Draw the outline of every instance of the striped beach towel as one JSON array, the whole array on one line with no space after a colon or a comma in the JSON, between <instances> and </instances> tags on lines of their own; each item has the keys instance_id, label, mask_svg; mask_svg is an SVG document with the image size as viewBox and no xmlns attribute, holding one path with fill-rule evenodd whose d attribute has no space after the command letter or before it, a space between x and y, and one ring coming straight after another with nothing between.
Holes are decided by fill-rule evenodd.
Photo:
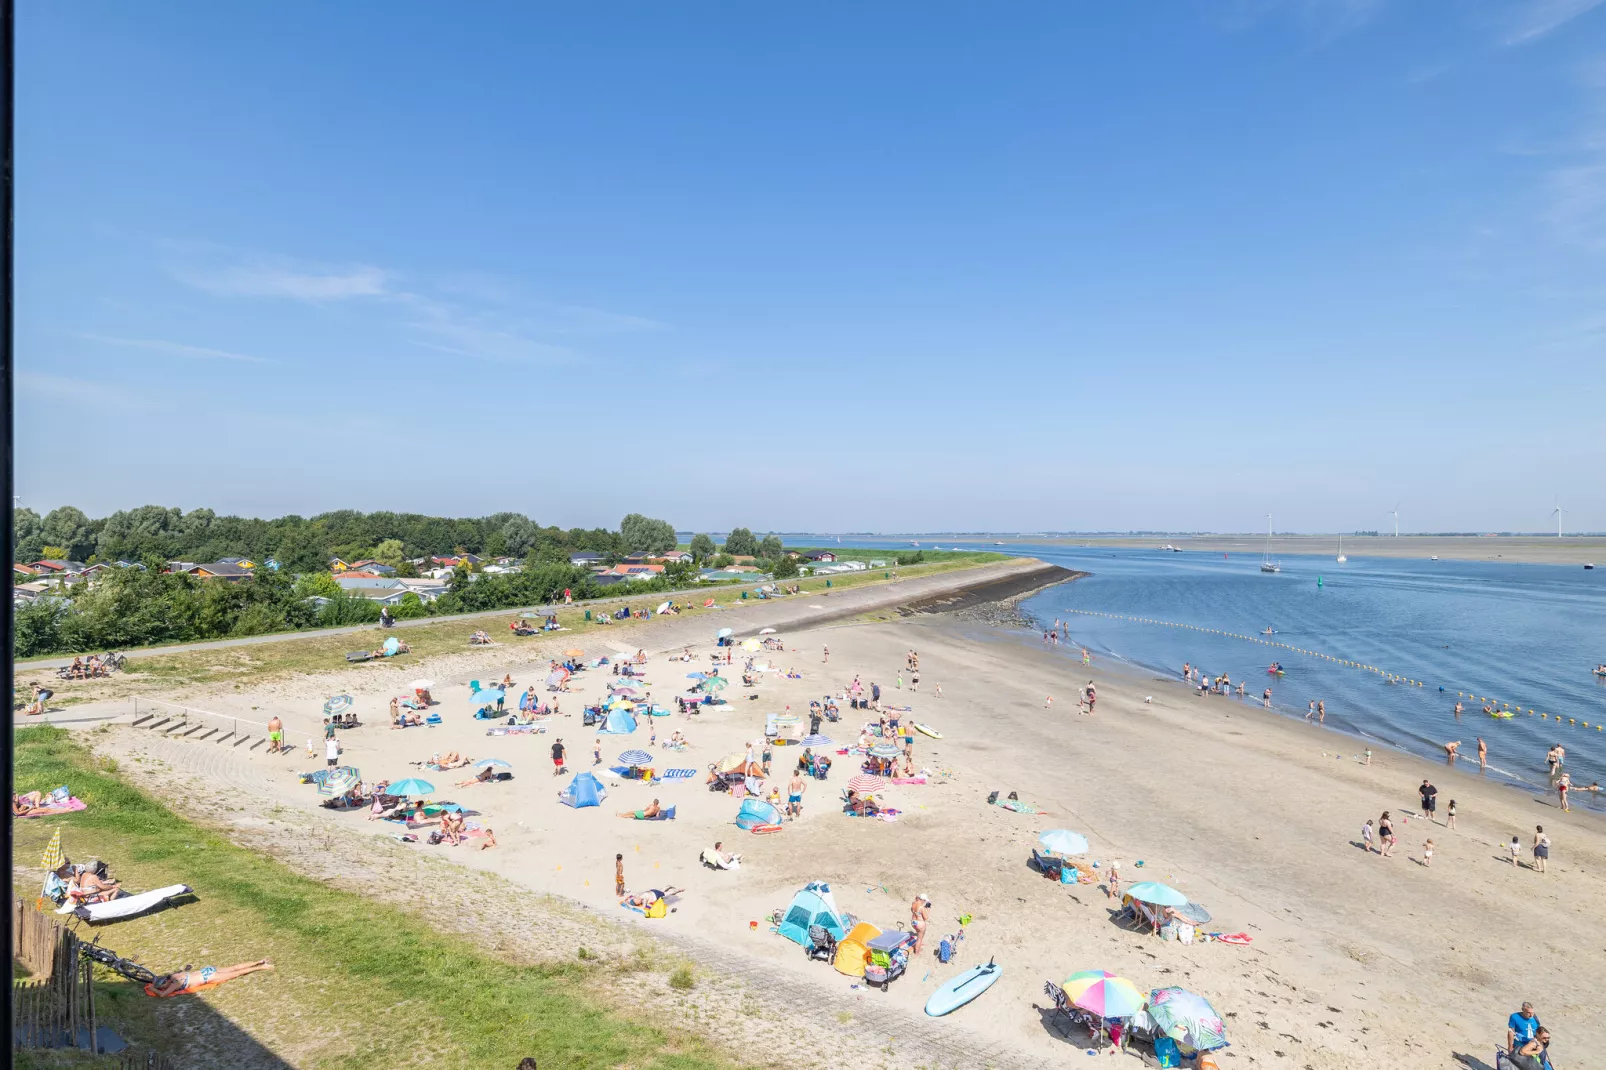
<instances>
[{"instance_id":1,"label":"striped beach towel","mask_svg":"<svg viewBox=\"0 0 1606 1070\"><path fill-rule=\"evenodd\" d=\"M666 780L673 780L690 778L696 775L696 769L687 768L685 769L672 769L664 771L661 775L661 779Z\"/></svg>"}]
</instances>

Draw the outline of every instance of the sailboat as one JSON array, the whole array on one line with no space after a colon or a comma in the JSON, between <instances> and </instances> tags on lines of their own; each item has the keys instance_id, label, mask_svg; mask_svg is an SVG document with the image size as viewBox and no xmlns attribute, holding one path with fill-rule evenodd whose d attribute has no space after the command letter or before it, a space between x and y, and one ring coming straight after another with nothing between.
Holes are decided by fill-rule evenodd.
<instances>
[{"instance_id":1,"label":"sailboat","mask_svg":"<svg viewBox=\"0 0 1606 1070\"><path fill-rule=\"evenodd\" d=\"M1267 514L1268 524L1268 533L1266 547L1260 567L1260 571L1264 573L1280 573L1280 565L1272 560L1270 553L1272 537L1272 519L1271 514Z\"/></svg>"},{"instance_id":2,"label":"sailboat","mask_svg":"<svg viewBox=\"0 0 1606 1070\"><path fill-rule=\"evenodd\" d=\"M1336 560L1338 563L1342 564L1347 562L1347 558L1344 554L1342 548L1342 535L1339 536L1338 553Z\"/></svg>"}]
</instances>

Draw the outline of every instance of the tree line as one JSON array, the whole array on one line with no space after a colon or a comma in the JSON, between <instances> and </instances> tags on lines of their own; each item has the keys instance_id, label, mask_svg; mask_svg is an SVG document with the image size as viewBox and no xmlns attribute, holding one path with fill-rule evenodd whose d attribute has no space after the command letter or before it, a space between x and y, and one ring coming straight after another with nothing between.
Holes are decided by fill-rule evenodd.
<instances>
[{"instance_id":1,"label":"tree line","mask_svg":"<svg viewBox=\"0 0 1606 1070\"><path fill-rule=\"evenodd\" d=\"M619 530L543 527L521 514L501 513L481 518L445 518L403 513L338 511L307 518L292 515L269 520L217 515L212 511L147 506L96 519L66 505L41 517L29 508L14 511L17 560L127 561L143 567L104 571L92 585L70 585L17 609L15 657L114 649L378 621L379 604L341 589L329 571L331 558L380 560L409 575L411 558L463 553L520 558L525 567L517 573L486 574L470 568L456 569L445 594L429 604L410 593L391 612L401 619L544 604L560 600L565 590L581 599L672 590L695 582L695 566L673 563L653 579L604 586L589 570L570 565L570 554L587 549L614 561L634 552L665 553L678 544L670 523L634 512L622 519ZM797 575L777 535L755 536L748 528L735 528L720 549L708 534L694 535L689 546L697 564L729 565L737 556L753 557L779 579ZM210 581L163 571L172 559L208 563L226 555L278 562L278 570L259 567L251 578L237 582Z\"/></svg>"}]
</instances>

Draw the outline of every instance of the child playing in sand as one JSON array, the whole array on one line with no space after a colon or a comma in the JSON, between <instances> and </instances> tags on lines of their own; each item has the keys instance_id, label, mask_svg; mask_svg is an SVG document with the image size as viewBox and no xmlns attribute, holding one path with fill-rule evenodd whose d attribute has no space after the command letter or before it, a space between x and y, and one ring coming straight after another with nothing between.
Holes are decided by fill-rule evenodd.
<instances>
[{"instance_id":1,"label":"child playing in sand","mask_svg":"<svg viewBox=\"0 0 1606 1070\"><path fill-rule=\"evenodd\" d=\"M1517 868L1518 864L1518 858L1521 849L1518 835L1513 835L1509 844L1509 851L1513 868Z\"/></svg>"},{"instance_id":2,"label":"child playing in sand","mask_svg":"<svg viewBox=\"0 0 1606 1070\"><path fill-rule=\"evenodd\" d=\"M484 850L498 846L493 830L488 827L484 829L484 837L479 849Z\"/></svg>"},{"instance_id":3,"label":"child playing in sand","mask_svg":"<svg viewBox=\"0 0 1606 1070\"><path fill-rule=\"evenodd\" d=\"M1452 829L1456 827L1456 801L1452 799L1448 803L1446 827Z\"/></svg>"},{"instance_id":4,"label":"child playing in sand","mask_svg":"<svg viewBox=\"0 0 1606 1070\"><path fill-rule=\"evenodd\" d=\"M1425 842L1423 852L1423 863L1424 867L1430 867L1432 859L1434 847L1434 841L1430 839Z\"/></svg>"}]
</instances>

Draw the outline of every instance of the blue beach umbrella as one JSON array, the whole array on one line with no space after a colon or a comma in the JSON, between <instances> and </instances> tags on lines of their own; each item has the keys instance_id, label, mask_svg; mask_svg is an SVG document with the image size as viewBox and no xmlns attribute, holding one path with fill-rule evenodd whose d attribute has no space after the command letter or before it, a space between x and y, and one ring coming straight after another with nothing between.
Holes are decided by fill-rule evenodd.
<instances>
[{"instance_id":1,"label":"blue beach umbrella","mask_svg":"<svg viewBox=\"0 0 1606 1070\"><path fill-rule=\"evenodd\" d=\"M719 629L716 633L716 638L727 638L733 634L733 628L727 627Z\"/></svg>"},{"instance_id":2,"label":"blue beach umbrella","mask_svg":"<svg viewBox=\"0 0 1606 1070\"><path fill-rule=\"evenodd\" d=\"M474 763L475 768L497 767L504 768L511 768L510 763L497 758L485 758Z\"/></svg>"},{"instance_id":3,"label":"blue beach umbrella","mask_svg":"<svg viewBox=\"0 0 1606 1070\"><path fill-rule=\"evenodd\" d=\"M1140 901L1160 906L1179 907L1189 902L1184 894L1162 883L1149 881L1135 884L1129 887L1124 894Z\"/></svg>"},{"instance_id":4,"label":"blue beach umbrella","mask_svg":"<svg viewBox=\"0 0 1606 1070\"><path fill-rule=\"evenodd\" d=\"M633 749L624 752L619 756L619 760L622 765L634 768L650 766L655 759L645 750Z\"/></svg>"},{"instance_id":5,"label":"blue beach umbrella","mask_svg":"<svg viewBox=\"0 0 1606 1070\"><path fill-rule=\"evenodd\" d=\"M354 706L354 699L350 695L343 694L334 696L327 700L323 707L323 712L327 715L335 715L344 712Z\"/></svg>"},{"instance_id":6,"label":"blue beach umbrella","mask_svg":"<svg viewBox=\"0 0 1606 1070\"><path fill-rule=\"evenodd\" d=\"M1066 856L1084 854L1090 849L1087 839L1081 834L1068 830L1059 829L1043 833L1038 840L1038 847L1045 853Z\"/></svg>"},{"instance_id":7,"label":"blue beach umbrella","mask_svg":"<svg viewBox=\"0 0 1606 1070\"><path fill-rule=\"evenodd\" d=\"M475 692L470 700L479 708L506 700L504 689L497 688Z\"/></svg>"},{"instance_id":8,"label":"blue beach umbrella","mask_svg":"<svg viewBox=\"0 0 1606 1070\"><path fill-rule=\"evenodd\" d=\"M693 672L686 675L686 679L702 680L707 678L707 674L699 672Z\"/></svg>"},{"instance_id":9,"label":"blue beach umbrella","mask_svg":"<svg viewBox=\"0 0 1606 1070\"><path fill-rule=\"evenodd\" d=\"M387 794L399 796L427 796L435 791L435 786L430 782L417 778L407 778L400 781L394 782L386 789Z\"/></svg>"},{"instance_id":10,"label":"blue beach umbrella","mask_svg":"<svg viewBox=\"0 0 1606 1070\"><path fill-rule=\"evenodd\" d=\"M820 747L833 745L833 741L829 737L819 734L814 734L805 737L800 741L800 745L807 747Z\"/></svg>"}]
</instances>

